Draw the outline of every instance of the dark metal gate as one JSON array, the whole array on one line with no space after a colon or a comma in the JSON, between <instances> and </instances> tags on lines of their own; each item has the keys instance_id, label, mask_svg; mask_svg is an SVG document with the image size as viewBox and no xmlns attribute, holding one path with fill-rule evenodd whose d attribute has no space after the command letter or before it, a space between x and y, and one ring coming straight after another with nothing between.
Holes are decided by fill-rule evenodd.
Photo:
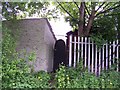
<instances>
[{"instance_id":1,"label":"dark metal gate","mask_svg":"<svg viewBox=\"0 0 120 90\"><path fill-rule=\"evenodd\" d=\"M66 47L65 42L61 39L60 39L56 41L54 48L54 56L53 69L54 72L58 69L60 64L62 64L66 66L67 65L66 52Z\"/></svg>"}]
</instances>

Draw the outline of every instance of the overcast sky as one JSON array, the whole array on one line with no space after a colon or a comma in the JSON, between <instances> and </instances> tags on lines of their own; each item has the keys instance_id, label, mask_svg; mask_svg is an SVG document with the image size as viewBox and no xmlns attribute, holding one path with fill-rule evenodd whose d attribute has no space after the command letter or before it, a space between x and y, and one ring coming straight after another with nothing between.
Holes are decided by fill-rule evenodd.
<instances>
[{"instance_id":1,"label":"overcast sky","mask_svg":"<svg viewBox=\"0 0 120 90\"><path fill-rule=\"evenodd\" d=\"M65 40L67 38L65 37L67 32L71 30L72 30L72 29L67 21L66 23L63 17L60 17L60 19L56 20L56 22L53 20L50 21L50 23L52 27L54 33L57 39L64 39Z\"/></svg>"}]
</instances>

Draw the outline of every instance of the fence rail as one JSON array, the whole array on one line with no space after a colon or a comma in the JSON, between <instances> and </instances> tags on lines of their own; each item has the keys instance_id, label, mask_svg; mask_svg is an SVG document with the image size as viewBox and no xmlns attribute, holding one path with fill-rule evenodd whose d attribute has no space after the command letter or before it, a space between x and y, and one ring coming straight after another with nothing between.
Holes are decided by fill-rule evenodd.
<instances>
[{"instance_id":1,"label":"fence rail","mask_svg":"<svg viewBox=\"0 0 120 90\"><path fill-rule=\"evenodd\" d=\"M105 44L102 45L101 48L98 49L98 47L95 43L95 42L90 39L90 37L78 37L70 35L69 38L70 36L69 45L69 66L71 66L76 67L77 63L77 61L78 63L81 57L83 60L84 67L87 67L89 72L95 73L96 75L100 75L101 70L105 70L110 69L112 64L116 64L117 66L116 70L119 71L120 69L120 60L119 62L120 56L120 47L119 43L120 41L116 40L116 41L109 42Z\"/></svg>"}]
</instances>

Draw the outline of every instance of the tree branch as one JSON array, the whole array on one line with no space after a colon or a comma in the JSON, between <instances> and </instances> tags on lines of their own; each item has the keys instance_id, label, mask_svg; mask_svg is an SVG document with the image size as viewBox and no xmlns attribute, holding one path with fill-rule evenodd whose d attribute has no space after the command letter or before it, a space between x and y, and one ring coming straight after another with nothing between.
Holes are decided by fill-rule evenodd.
<instances>
[{"instance_id":1,"label":"tree branch","mask_svg":"<svg viewBox=\"0 0 120 90\"><path fill-rule=\"evenodd\" d=\"M96 17L101 14L105 13L118 7L120 7L120 4L112 8L110 8L106 10L102 11L97 14L96 14L95 18Z\"/></svg>"},{"instance_id":2,"label":"tree branch","mask_svg":"<svg viewBox=\"0 0 120 90\"><path fill-rule=\"evenodd\" d=\"M95 7L93 7L92 10L91 14L88 21L86 29L86 34L89 34L91 27L93 23L93 21L95 17L94 18L95 14Z\"/></svg>"},{"instance_id":3,"label":"tree branch","mask_svg":"<svg viewBox=\"0 0 120 90\"><path fill-rule=\"evenodd\" d=\"M115 13L104 15L105 16L115 16L119 14L120 14L120 12L116 13Z\"/></svg>"},{"instance_id":4,"label":"tree branch","mask_svg":"<svg viewBox=\"0 0 120 90\"><path fill-rule=\"evenodd\" d=\"M74 17L62 6L60 2L57 1L57 4L58 2L59 6L61 6L61 7L68 15L74 19Z\"/></svg>"},{"instance_id":5,"label":"tree branch","mask_svg":"<svg viewBox=\"0 0 120 90\"><path fill-rule=\"evenodd\" d=\"M90 16L90 13L85 3L85 8L89 16Z\"/></svg>"},{"instance_id":6,"label":"tree branch","mask_svg":"<svg viewBox=\"0 0 120 90\"><path fill-rule=\"evenodd\" d=\"M108 3L102 8L104 9L110 4Z\"/></svg>"},{"instance_id":7,"label":"tree branch","mask_svg":"<svg viewBox=\"0 0 120 90\"><path fill-rule=\"evenodd\" d=\"M77 3L73 0L74 3L77 7L79 10L79 7Z\"/></svg>"},{"instance_id":8,"label":"tree branch","mask_svg":"<svg viewBox=\"0 0 120 90\"><path fill-rule=\"evenodd\" d=\"M105 3L104 1L98 8L96 11L97 12Z\"/></svg>"}]
</instances>

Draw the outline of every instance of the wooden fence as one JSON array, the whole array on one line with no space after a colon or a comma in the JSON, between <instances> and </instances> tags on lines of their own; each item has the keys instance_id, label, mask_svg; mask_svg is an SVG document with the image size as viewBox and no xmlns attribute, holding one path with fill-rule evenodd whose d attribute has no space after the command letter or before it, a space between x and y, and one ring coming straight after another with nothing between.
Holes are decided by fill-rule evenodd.
<instances>
[{"instance_id":1,"label":"wooden fence","mask_svg":"<svg viewBox=\"0 0 120 90\"><path fill-rule=\"evenodd\" d=\"M111 42L105 44L100 47L102 48L98 48L98 47L95 43L94 41L90 40L90 37L78 37L70 35L69 38L69 66L72 67L70 66L76 67L77 63L81 59L83 59L83 63L85 67L87 67L89 72L95 73L96 75L100 75L101 70L106 70L110 68L112 64L116 64L117 65L116 70L119 71L120 69L120 60L119 62L120 56L120 47L119 42L118 40Z\"/></svg>"}]
</instances>

